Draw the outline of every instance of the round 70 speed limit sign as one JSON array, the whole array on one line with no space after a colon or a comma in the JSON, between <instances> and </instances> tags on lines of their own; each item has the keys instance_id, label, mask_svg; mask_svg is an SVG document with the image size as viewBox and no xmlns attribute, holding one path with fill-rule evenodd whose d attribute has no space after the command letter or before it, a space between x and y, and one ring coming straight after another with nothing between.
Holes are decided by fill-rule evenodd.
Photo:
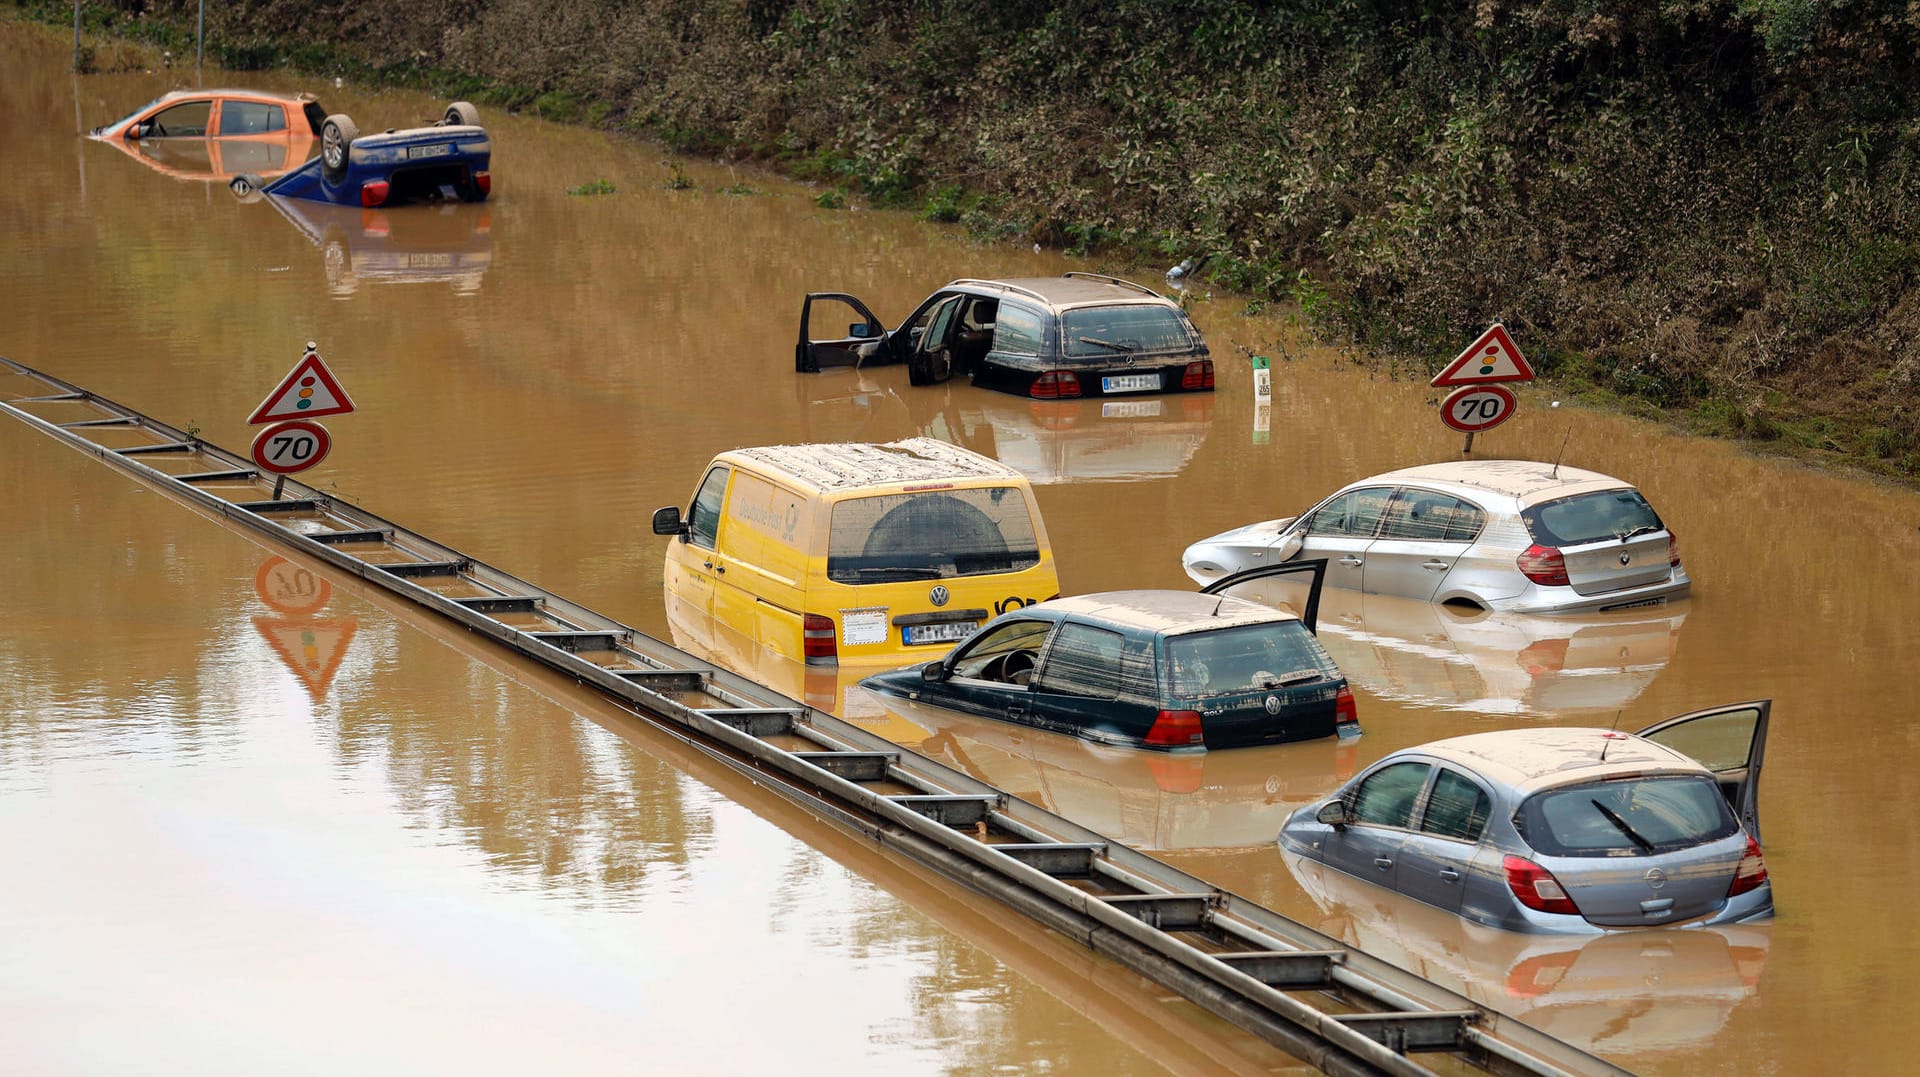
<instances>
[{"instance_id":1,"label":"round 70 speed limit sign","mask_svg":"<svg viewBox=\"0 0 1920 1077\"><path fill-rule=\"evenodd\" d=\"M1442 421L1453 429L1469 434L1489 429L1502 423L1512 416L1517 407L1517 396L1501 384L1480 384L1460 387L1446 397L1440 407Z\"/></svg>"},{"instance_id":2,"label":"round 70 speed limit sign","mask_svg":"<svg viewBox=\"0 0 1920 1077\"><path fill-rule=\"evenodd\" d=\"M331 441L328 431L318 423L310 420L297 419L270 426L257 435L251 446L251 458L262 470L279 475L291 474L313 467L322 461L330 451Z\"/></svg>"}]
</instances>

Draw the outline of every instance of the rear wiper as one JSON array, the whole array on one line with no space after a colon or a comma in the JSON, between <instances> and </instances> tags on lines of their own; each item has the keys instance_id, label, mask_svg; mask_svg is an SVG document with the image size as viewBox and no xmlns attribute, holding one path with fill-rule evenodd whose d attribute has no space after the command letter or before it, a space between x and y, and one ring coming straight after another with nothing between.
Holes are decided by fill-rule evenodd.
<instances>
[{"instance_id":1,"label":"rear wiper","mask_svg":"<svg viewBox=\"0 0 1920 1077\"><path fill-rule=\"evenodd\" d=\"M857 570L857 577L864 582L940 579L944 574L940 569L927 567L864 567Z\"/></svg>"},{"instance_id":2,"label":"rear wiper","mask_svg":"<svg viewBox=\"0 0 1920 1077\"><path fill-rule=\"evenodd\" d=\"M1086 336L1078 337L1079 342L1106 348L1110 350L1121 352L1129 352L1137 350L1137 347Z\"/></svg>"},{"instance_id":3,"label":"rear wiper","mask_svg":"<svg viewBox=\"0 0 1920 1077\"><path fill-rule=\"evenodd\" d=\"M1655 531L1661 529L1659 524L1643 524L1618 534L1618 539L1623 543L1639 535Z\"/></svg>"},{"instance_id":4,"label":"rear wiper","mask_svg":"<svg viewBox=\"0 0 1920 1077\"><path fill-rule=\"evenodd\" d=\"M1596 799L1590 799L1590 803L1612 824L1644 852L1652 852L1654 848L1653 844L1635 831L1622 817Z\"/></svg>"},{"instance_id":5,"label":"rear wiper","mask_svg":"<svg viewBox=\"0 0 1920 1077\"><path fill-rule=\"evenodd\" d=\"M1305 683L1321 679L1323 675L1318 669L1301 669L1280 674L1267 680L1264 686L1269 688L1282 687Z\"/></svg>"}]
</instances>

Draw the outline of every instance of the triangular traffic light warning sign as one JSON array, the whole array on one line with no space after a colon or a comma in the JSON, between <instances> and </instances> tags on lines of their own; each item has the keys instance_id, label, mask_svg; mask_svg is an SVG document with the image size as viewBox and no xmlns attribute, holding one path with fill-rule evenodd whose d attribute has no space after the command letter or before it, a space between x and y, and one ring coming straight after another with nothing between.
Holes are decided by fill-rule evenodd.
<instances>
[{"instance_id":1,"label":"triangular traffic light warning sign","mask_svg":"<svg viewBox=\"0 0 1920 1077\"><path fill-rule=\"evenodd\" d=\"M1429 382L1432 387L1449 387L1506 382L1521 382L1534 380L1534 372L1501 323L1495 323Z\"/></svg>"},{"instance_id":2,"label":"triangular traffic light warning sign","mask_svg":"<svg viewBox=\"0 0 1920 1077\"><path fill-rule=\"evenodd\" d=\"M285 619L256 616L252 620L257 629L286 665L303 683L316 703L322 701L333 677L338 670L347 648L357 629L357 619Z\"/></svg>"},{"instance_id":3,"label":"triangular traffic light warning sign","mask_svg":"<svg viewBox=\"0 0 1920 1077\"><path fill-rule=\"evenodd\" d=\"M354 405L311 344L307 352L275 390L266 398L247 421L248 425L259 425L291 418L308 418L349 413L355 410Z\"/></svg>"}]
</instances>

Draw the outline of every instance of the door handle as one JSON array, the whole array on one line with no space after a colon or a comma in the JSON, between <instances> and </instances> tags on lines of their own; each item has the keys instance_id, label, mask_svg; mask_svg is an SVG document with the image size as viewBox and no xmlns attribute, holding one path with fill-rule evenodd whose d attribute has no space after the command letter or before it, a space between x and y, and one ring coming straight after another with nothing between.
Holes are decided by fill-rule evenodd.
<instances>
[{"instance_id":1,"label":"door handle","mask_svg":"<svg viewBox=\"0 0 1920 1077\"><path fill-rule=\"evenodd\" d=\"M1394 863L1393 859L1389 857L1375 857L1374 862L1375 866L1381 870L1388 870L1392 868Z\"/></svg>"},{"instance_id":2,"label":"door handle","mask_svg":"<svg viewBox=\"0 0 1920 1077\"><path fill-rule=\"evenodd\" d=\"M1356 555L1349 554L1344 556L1339 559L1339 563L1349 566L1358 566L1363 564L1363 559Z\"/></svg>"},{"instance_id":3,"label":"door handle","mask_svg":"<svg viewBox=\"0 0 1920 1077\"><path fill-rule=\"evenodd\" d=\"M703 562L703 568L710 570L714 568L713 562L709 560Z\"/></svg>"},{"instance_id":4,"label":"door handle","mask_svg":"<svg viewBox=\"0 0 1920 1077\"><path fill-rule=\"evenodd\" d=\"M1443 571L1451 567L1449 562L1434 560L1430 560L1422 563L1422 568L1432 571Z\"/></svg>"},{"instance_id":5,"label":"door handle","mask_svg":"<svg viewBox=\"0 0 1920 1077\"><path fill-rule=\"evenodd\" d=\"M1451 868L1442 868L1438 873L1442 880L1450 883L1454 882L1458 882L1461 876L1458 871Z\"/></svg>"},{"instance_id":6,"label":"door handle","mask_svg":"<svg viewBox=\"0 0 1920 1077\"><path fill-rule=\"evenodd\" d=\"M727 571L725 565L716 565L714 571L718 574L723 574Z\"/></svg>"}]
</instances>

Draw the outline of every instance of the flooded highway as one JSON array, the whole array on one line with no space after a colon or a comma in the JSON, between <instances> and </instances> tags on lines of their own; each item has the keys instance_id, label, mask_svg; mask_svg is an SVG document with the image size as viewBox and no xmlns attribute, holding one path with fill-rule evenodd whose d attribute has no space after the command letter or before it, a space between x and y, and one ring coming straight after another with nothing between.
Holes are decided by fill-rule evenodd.
<instances>
[{"instance_id":1,"label":"flooded highway","mask_svg":"<svg viewBox=\"0 0 1920 1077\"><path fill-rule=\"evenodd\" d=\"M1288 1065L1278 1053L1091 957L874 853L622 717L566 680L520 665L353 582L292 561L11 421L0 429L0 823L1 1069L11 1072L402 1066L723 1072L791 1066L797 1050L838 1072L1270 1072ZM306 480L662 638L669 638L651 510L686 502L709 457L737 445L935 435L1002 459L1034 481L1066 591L1188 586L1178 554L1194 538L1300 509L1356 477L1459 454L1424 381L1388 380L1223 297L1192 304L1218 364L1220 391L1106 415L1098 402L1032 402L956 384L912 388L902 367L795 376L792 351L802 293L846 290L894 321L946 279L1101 270L1158 284L1159 271L986 245L907 215L818 208L809 188L525 118L482 114L494 137L494 197L484 205L291 215L77 136L183 82L185 72L71 76L60 35L0 22L7 160L0 351L235 449L248 444L247 416L314 339L360 409L332 421L333 455ZM1563 407L1529 391L1514 422L1477 438L1475 455L1565 459L1636 483L1673 526L1696 590L1675 605L1583 620L1476 618L1383 600L1328 602L1322 638L1355 685L1365 738L1191 757L1148 757L890 705L834 679L788 688L937 757L1642 1072L1901 1072L1920 941L1896 908L1920 883L1909 693L1920 608L1920 497L1674 437L1654 425ZM1284 816L1394 748L1456 733L1529 724L1643 725L1697 707L1764 696L1775 700L1762 801L1778 919L1736 928L1538 940L1492 932L1286 861L1272 841ZM446 103L259 74L207 79L320 96L366 129L421 123ZM1245 354L1275 355L1275 401L1256 421ZM613 194L568 194L603 179Z\"/></svg>"}]
</instances>

